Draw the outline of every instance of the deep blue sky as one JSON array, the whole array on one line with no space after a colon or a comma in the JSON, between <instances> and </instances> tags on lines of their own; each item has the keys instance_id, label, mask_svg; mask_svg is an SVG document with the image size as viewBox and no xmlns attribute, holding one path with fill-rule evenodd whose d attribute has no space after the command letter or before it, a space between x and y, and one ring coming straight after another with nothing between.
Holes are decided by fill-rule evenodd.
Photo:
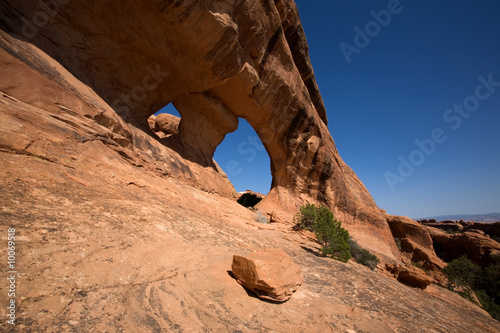
<instances>
[{"instance_id":1,"label":"deep blue sky","mask_svg":"<svg viewBox=\"0 0 500 333\"><path fill-rule=\"evenodd\" d=\"M401 1L368 1L296 0L309 45L311 59L328 114L330 130L342 158L354 170L373 196L378 205L389 213L409 216L414 218L446 214L470 214L500 212L500 2L491 0ZM269 158L264 150L252 148L250 137L257 137L252 128L243 120L235 133L229 134L217 149L215 159L227 173L229 163L233 163L232 169L240 172L228 173L237 191L252 190L266 194L271 184ZM351 53L349 64L340 46L342 42L355 47L355 26L364 32L368 23L370 42L359 39L357 53ZM390 22L384 27L374 21L371 11L387 10L388 5L392 11ZM487 81L490 77L499 86L480 87L476 98L476 89L480 84L479 75ZM414 164L411 169L399 168L402 159ZM415 144L415 140L426 142L427 154ZM460 111L453 111L453 105L464 104L468 106ZM429 143L435 130L435 150Z\"/></svg>"}]
</instances>

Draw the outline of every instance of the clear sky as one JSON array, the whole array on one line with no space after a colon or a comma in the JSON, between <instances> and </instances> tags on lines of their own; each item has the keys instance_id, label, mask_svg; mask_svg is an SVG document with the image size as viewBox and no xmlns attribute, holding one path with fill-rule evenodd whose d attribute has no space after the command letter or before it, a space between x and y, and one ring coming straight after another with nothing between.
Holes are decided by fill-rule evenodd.
<instances>
[{"instance_id":1,"label":"clear sky","mask_svg":"<svg viewBox=\"0 0 500 333\"><path fill-rule=\"evenodd\" d=\"M448 214L471 214L500 212L500 2L491 0L428 0L374 1L296 0L309 45L311 59L328 114L329 128L342 158L354 170L373 196L378 205L389 213L409 216L414 218ZM257 134L243 119L237 131L228 135L216 151L215 159L226 172L230 162L236 171L228 174L237 191L249 189L267 194L271 183L269 160L266 151L252 143Z\"/></svg>"}]
</instances>

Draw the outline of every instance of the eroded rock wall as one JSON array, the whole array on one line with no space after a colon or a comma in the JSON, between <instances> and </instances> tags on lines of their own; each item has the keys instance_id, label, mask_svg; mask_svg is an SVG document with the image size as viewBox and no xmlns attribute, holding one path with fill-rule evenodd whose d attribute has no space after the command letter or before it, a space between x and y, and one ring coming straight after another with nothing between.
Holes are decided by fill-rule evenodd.
<instances>
[{"instance_id":1,"label":"eroded rock wall","mask_svg":"<svg viewBox=\"0 0 500 333\"><path fill-rule=\"evenodd\" d=\"M234 190L212 160L215 149L227 133L236 130L238 117L246 119L256 131L270 156L273 180L271 190L259 207L288 221L301 203L308 202L327 204L362 245L390 259L397 258L398 254L386 221L363 184L340 157L328 129L326 113L309 59L307 43L294 2L290 0L262 1L225 0L145 1L55 1L47 7L38 2L8 0L0 7L3 55L2 71L11 75L4 76L0 89L26 102L53 106L61 101L52 94L43 94L45 83L61 87L68 105L74 105L73 97L86 107L68 107L78 116L83 116L110 130L127 157L142 167L171 170L164 175L192 181L201 188L227 196L234 196ZM177 134L157 141L147 123L148 117L169 103L174 103L182 117ZM18 64L26 74L22 79L13 71L12 63ZM21 86L27 80L36 88L28 93ZM82 95L78 86L88 89L92 97ZM40 77L39 81L33 81L30 77Z\"/></svg>"}]
</instances>

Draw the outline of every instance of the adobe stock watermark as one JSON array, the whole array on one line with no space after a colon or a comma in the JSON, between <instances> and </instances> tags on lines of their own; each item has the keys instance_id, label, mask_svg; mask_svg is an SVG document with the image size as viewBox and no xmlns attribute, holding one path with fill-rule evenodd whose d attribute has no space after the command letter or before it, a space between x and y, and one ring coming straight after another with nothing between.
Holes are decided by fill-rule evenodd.
<instances>
[{"instance_id":1,"label":"adobe stock watermark","mask_svg":"<svg viewBox=\"0 0 500 333\"><path fill-rule=\"evenodd\" d=\"M245 156L245 162L249 163L253 162L259 153L265 150L264 146L262 145L258 136L254 135L249 135L246 140L242 141L237 147L237 151L240 156ZM233 159L228 162L226 166L226 171L229 176L238 176L243 172L243 168L238 160Z\"/></svg>"},{"instance_id":2,"label":"adobe stock watermark","mask_svg":"<svg viewBox=\"0 0 500 333\"><path fill-rule=\"evenodd\" d=\"M259 129L260 137L255 135L250 135L237 146L237 151L240 156L245 157L244 161L247 163L253 162L257 157L259 153L265 151L264 145L274 140L275 134L285 129L287 124L293 119L294 115L287 113L277 114L277 111L273 110L273 113L277 116L276 121L279 122L273 131L271 128L265 128ZM227 162L225 170L228 176L239 176L244 170L242 162L234 159Z\"/></svg>"},{"instance_id":3,"label":"adobe stock watermark","mask_svg":"<svg viewBox=\"0 0 500 333\"><path fill-rule=\"evenodd\" d=\"M396 190L396 185L403 182L409 177L413 175L417 167L421 166L432 155L436 152L438 145L444 143L448 138L446 130L440 127L432 130L429 137L422 140L416 139L413 142L417 147L406 156L400 155L398 157L399 164L397 168L397 172L385 171L384 176L389 187L392 193ZM471 114L479 109L481 101L487 100L495 92L497 87L500 87L500 82L493 80L493 75L489 74L487 78L480 76L476 79L480 82L476 87L473 94L464 98L462 104L455 103L452 107L444 111L442 118L444 122L454 131L458 130L462 125L464 120L469 118Z\"/></svg>"},{"instance_id":4,"label":"adobe stock watermark","mask_svg":"<svg viewBox=\"0 0 500 333\"><path fill-rule=\"evenodd\" d=\"M39 0L37 4L40 9L36 11L33 15L30 20L23 17L22 19L23 25L21 30L24 37L28 39L34 38L39 32L39 30L47 26L54 18L59 13L60 7L68 3L71 0Z\"/></svg>"},{"instance_id":5,"label":"adobe stock watermark","mask_svg":"<svg viewBox=\"0 0 500 333\"><path fill-rule=\"evenodd\" d=\"M363 30L357 26L354 27L355 34L353 38L353 44L342 41L339 46L348 64L352 63L352 58L353 54L358 54L371 43L372 39L380 35L382 29L387 27L391 23L393 16L401 13L404 9L399 0L389 0L385 9L379 10L380 11L371 10L370 13L373 19L366 23ZM413 0L407 0L411 2Z\"/></svg>"},{"instance_id":6,"label":"adobe stock watermark","mask_svg":"<svg viewBox=\"0 0 500 333\"><path fill-rule=\"evenodd\" d=\"M10 228L6 231L8 232L7 243L7 272L8 289L6 290L8 298L7 311L7 323L14 326L16 318L16 279L17 275L16 266L16 232L15 228Z\"/></svg>"}]
</instances>

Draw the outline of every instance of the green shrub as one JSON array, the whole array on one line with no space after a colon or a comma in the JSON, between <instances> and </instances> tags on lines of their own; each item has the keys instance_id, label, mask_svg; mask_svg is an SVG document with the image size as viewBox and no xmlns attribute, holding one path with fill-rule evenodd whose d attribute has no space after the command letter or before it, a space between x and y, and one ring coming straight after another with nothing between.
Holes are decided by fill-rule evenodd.
<instances>
[{"instance_id":1,"label":"green shrub","mask_svg":"<svg viewBox=\"0 0 500 333\"><path fill-rule=\"evenodd\" d=\"M466 256L462 256L452 261L443 269L443 273L447 276L451 283L449 288L454 291L456 287L460 287L459 294L466 298L471 299L471 292L475 293L483 308L494 318L500 321L500 256L492 256L493 262L485 268L481 268L466 257Z\"/></svg>"},{"instance_id":2,"label":"green shrub","mask_svg":"<svg viewBox=\"0 0 500 333\"><path fill-rule=\"evenodd\" d=\"M476 281L476 290L477 288L476 294L481 304L486 311L489 312L492 317L499 321L500 321L500 256L496 255L492 257L493 262L482 270L479 277Z\"/></svg>"},{"instance_id":3,"label":"green shrub","mask_svg":"<svg viewBox=\"0 0 500 333\"><path fill-rule=\"evenodd\" d=\"M494 298L491 298L485 290L479 290L481 291L476 291L475 293L484 310L488 312L493 318L499 321L500 321L500 305L496 303Z\"/></svg>"},{"instance_id":4,"label":"green shrub","mask_svg":"<svg viewBox=\"0 0 500 333\"><path fill-rule=\"evenodd\" d=\"M355 241L351 238L349 239L349 243L351 250L351 255L354 260L359 263L370 268L371 270L375 270L375 269L380 262L380 260L373 254L367 250L359 246L356 241Z\"/></svg>"},{"instance_id":5,"label":"green shrub","mask_svg":"<svg viewBox=\"0 0 500 333\"><path fill-rule=\"evenodd\" d=\"M314 226L315 232L319 242L323 245L321 252L325 255L330 255L334 258L346 263L351 257L349 242L349 234L347 230L342 227L340 222L333 218L333 213L330 219L319 219Z\"/></svg>"},{"instance_id":6,"label":"green shrub","mask_svg":"<svg viewBox=\"0 0 500 333\"><path fill-rule=\"evenodd\" d=\"M295 216L293 221L297 224L294 226L298 229L304 229L314 231L313 228L314 223L318 220L319 216L320 209L324 207L318 208L313 204L306 204L305 206L301 206L299 212Z\"/></svg>"},{"instance_id":7,"label":"green shrub","mask_svg":"<svg viewBox=\"0 0 500 333\"><path fill-rule=\"evenodd\" d=\"M493 261L490 265L483 269L482 273L479 279L477 288L486 290L487 293L493 298L494 298L497 303L500 304L500 256L497 255L492 256Z\"/></svg>"},{"instance_id":8,"label":"green shrub","mask_svg":"<svg viewBox=\"0 0 500 333\"><path fill-rule=\"evenodd\" d=\"M341 226L341 222L335 219L332 212L327 208L323 206L317 207L314 205L308 204L301 207L294 219L296 226L301 229L306 229L315 232L318 241L322 246L321 251L324 256L330 255L333 258L341 261L346 262L350 259L351 255L349 243L349 232Z\"/></svg>"},{"instance_id":9,"label":"green shrub","mask_svg":"<svg viewBox=\"0 0 500 333\"><path fill-rule=\"evenodd\" d=\"M398 238L394 238L394 240L399 250L400 252L401 250L401 240Z\"/></svg>"},{"instance_id":10,"label":"green shrub","mask_svg":"<svg viewBox=\"0 0 500 333\"><path fill-rule=\"evenodd\" d=\"M427 271L425 268L424 269L420 263L413 261L411 261L412 266L413 266L424 271L424 272L428 272Z\"/></svg>"},{"instance_id":11,"label":"green shrub","mask_svg":"<svg viewBox=\"0 0 500 333\"><path fill-rule=\"evenodd\" d=\"M445 267L443 268L443 272L448 278L451 283L461 287L466 287L475 288L481 270L479 266L474 263L470 260L464 255L459 258L452 261Z\"/></svg>"}]
</instances>

